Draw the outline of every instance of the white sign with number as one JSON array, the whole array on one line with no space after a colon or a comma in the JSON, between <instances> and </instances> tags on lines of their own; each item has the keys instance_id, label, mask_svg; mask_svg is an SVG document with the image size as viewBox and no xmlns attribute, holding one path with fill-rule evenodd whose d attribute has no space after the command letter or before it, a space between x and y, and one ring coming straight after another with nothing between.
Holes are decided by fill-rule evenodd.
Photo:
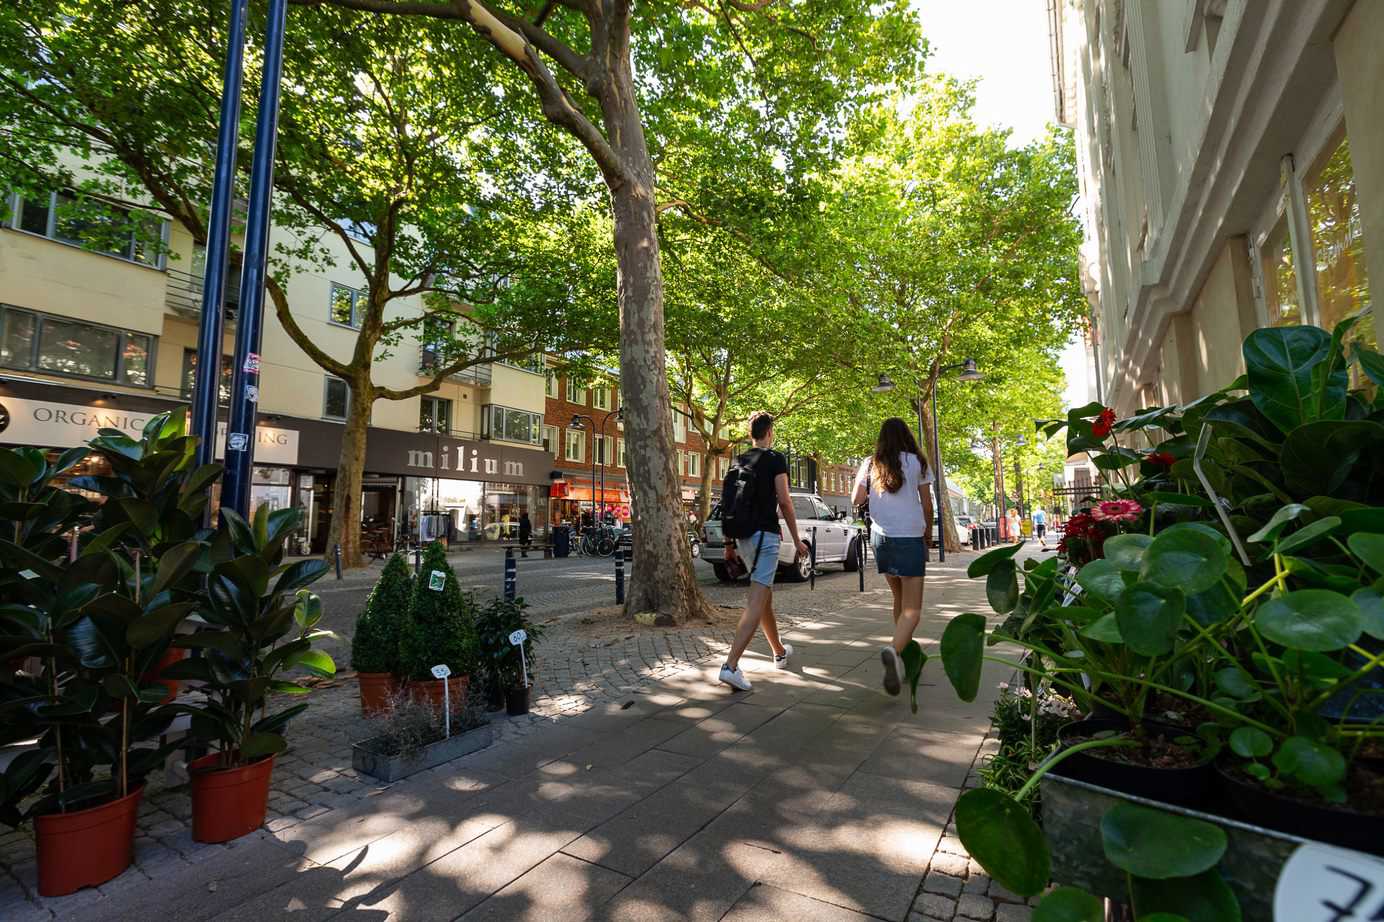
<instances>
[{"instance_id":1,"label":"white sign with number","mask_svg":"<svg viewBox=\"0 0 1384 922\"><path fill-rule=\"evenodd\" d=\"M1278 879L1274 900L1274 922L1341 922L1384 918L1384 860L1358 852L1316 844L1308 844L1298 848L1284 865Z\"/></svg>"},{"instance_id":2,"label":"white sign with number","mask_svg":"<svg viewBox=\"0 0 1384 922\"><path fill-rule=\"evenodd\" d=\"M509 642L513 645L519 645L523 643L527 640L527 634L525 630L520 629L513 632L509 635Z\"/></svg>"},{"instance_id":3,"label":"white sign with number","mask_svg":"<svg viewBox=\"0 0 1384 922\"><path fill-rule=\"evenodd\" d=\"M441 570L434 570L430 572L429 583L429 589L433 591L444 591L446 583L446 573Z\"/></svg>"},{"instance_id":4,"label":"white sign with number","mask_svg":"<svg viewBox=\"0 0 1384 922\"><path fill-rule=\"evenodd\" d=\"M527 673L527 666L525 650L523 645L528 636L525 630L521 629L512 632L509 636L509 640L512 645L519 647L521 656L521 669L525 689L530 685Z\"/></svg>"},{"instance_id":5,"label":"white sign with number","mask_svg":"<svg viewBox=\"0 0 1384 922\"><path fill-rule=\"evenodd\" d=\"M441 664L431 667L431 674L437 679L442 680L448 678L451 674L449 666L445 664Z\"/></svg>"}]
</instances>

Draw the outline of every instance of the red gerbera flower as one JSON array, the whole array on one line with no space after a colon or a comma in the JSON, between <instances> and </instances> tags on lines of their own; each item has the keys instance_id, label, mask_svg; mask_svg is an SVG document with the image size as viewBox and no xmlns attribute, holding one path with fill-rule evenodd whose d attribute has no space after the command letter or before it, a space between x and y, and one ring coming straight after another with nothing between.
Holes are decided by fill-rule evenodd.
<instances>
[{"instance_id":1,"label":"red gerbera flower","mask_svg":"<svg viewBox=\"0 0 1384 922\"><path fill-rule=\"evenodd\" d=\"M1093 518L1100 521L1125 522L1132 522L1138 519L1143 510L1142 506L1138 502L1131 500L1113 500L1100 502L1092 511Z\"/></svg>"},{"instance_id":2,"label":"red gerbera flower","mask_svg":"<svg viewBox=\"0 0 1384 922\"><path fill-rule=\"evenodd\" d=\"M1169 452L1155 451L1150 453L1145 457L1149 463L1165 467L1169 467L1173 465L1176 459Z\"/></svg>"},{"instance_id":3,"label":"red gerbera flower","mask_svg":"<svg viewBox=\"0 0 1384 922\"><path fill-rule=\"evenodd\" d=\"M1094 437L1103 439L1108 436L1111 432L1116 419L1116 415L1114 410L1110 408L1104 408L1097 419L1092 424Z\"/></svg>"}]
</instances>

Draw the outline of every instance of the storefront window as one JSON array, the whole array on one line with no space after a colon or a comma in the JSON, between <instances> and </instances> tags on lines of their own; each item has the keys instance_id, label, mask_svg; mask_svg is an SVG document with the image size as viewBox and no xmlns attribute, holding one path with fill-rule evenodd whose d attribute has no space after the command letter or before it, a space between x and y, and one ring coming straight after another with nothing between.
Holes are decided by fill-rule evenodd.
<instances>
[{"instance_id":1,"label":"storefront window","mask_svg":"<svg viewBox=\"0 0 1384 922\"><path fill-rule=\"evenodd\" d=\"M1330 331L1339 321L1370 306L1369 284L1366 275L1360 207L1353 174L1348 142L1342 136L1308 176L1304 186L1308 208L1321 326ZM1366 322L1356 326L1352 333L1369 343L1373 343L1373 323Z\"/></svg>"},{"instance_id":2,"label":"storefront window","mask_svg":"<svg viewBox=\"0 0 1384 922\"><path fill-rule=\"evenodd\" d=\"M288 468L257 465L253 468L251 489L250 510L252 519L261 505L267 505L270 512L290 508L292 491L291 482L291 473Z\"/></svg>"}]
</instances>

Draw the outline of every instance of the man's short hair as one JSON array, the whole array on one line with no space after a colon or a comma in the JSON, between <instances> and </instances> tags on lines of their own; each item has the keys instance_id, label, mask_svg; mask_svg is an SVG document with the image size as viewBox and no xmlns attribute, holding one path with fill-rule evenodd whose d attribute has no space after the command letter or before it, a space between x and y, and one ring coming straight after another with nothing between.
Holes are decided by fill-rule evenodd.
<instances>
[{"instance_id":1,"label":"man's short hair","mask_svg":"<svg viewBox=\"0 0 1384 922\"><path fill-rule=\"evenodd\" d=\"M759 440L765 438L772 428L774 421L773 417L766 411L757 411L749 417L750 432L752 440Z\"/></svg>"}]
</instances>

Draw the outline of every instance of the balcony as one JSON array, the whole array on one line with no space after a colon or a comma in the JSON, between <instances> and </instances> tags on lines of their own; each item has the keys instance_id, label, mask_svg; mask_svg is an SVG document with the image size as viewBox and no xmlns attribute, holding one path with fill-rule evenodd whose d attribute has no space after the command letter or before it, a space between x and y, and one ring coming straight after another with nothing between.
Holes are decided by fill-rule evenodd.
<instances>
[{"instance_id":1,"label":"balcony","mask_svg":"<svg viewBox=\"0 0 1384 922\"><path fill-rule=\"evenodd\" d=\"M449 377L450 381L482 387L490 387L492 382L492 368L489 362L471 366ZM419 376L431 376L439 365L440 359L435 349L427 345L423 345L420 350Z\"/></svg>"},{"instance_id":2,"label":"balcony","mask_svg":"<svg viewBox=\"0 0 1384 922\"><path fill-rule=\"evenodd\" d=\"M195 320L200 318L203 293L203 276L168 268L165 298L166 307L177 315ZM240 264L231 264L228 268L224 301L226 323L234 323L239 309Z\"/></svg>"}]
</instances>

